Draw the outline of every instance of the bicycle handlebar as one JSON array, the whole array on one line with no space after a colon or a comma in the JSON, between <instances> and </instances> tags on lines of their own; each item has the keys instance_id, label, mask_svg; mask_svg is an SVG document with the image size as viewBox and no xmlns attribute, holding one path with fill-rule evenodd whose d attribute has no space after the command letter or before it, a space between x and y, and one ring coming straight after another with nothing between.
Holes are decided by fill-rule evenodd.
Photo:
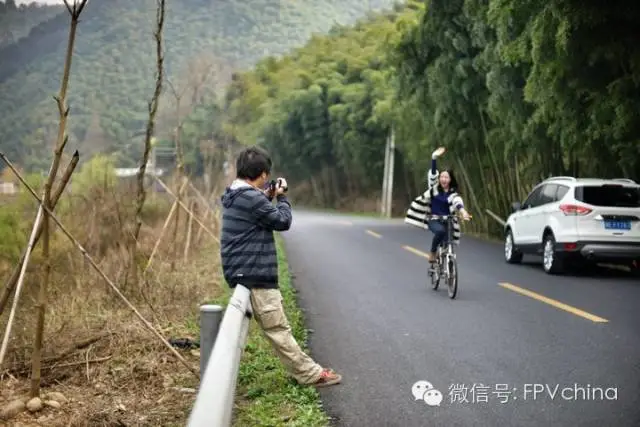
<instances>
[{"instance_id":1,"label":"bicycle handlebar","mask_svg":"<svg viewBox=\"0 0 640 427\"><path fill-rule=\"evenodd\" d=\"M461 219L463 218L461 215L457 214L455 215L427 215L426 214L425 219L430 220L445 219L456 218L456 217ZM473 218L470 214L468 219L472 219Z\"/></svg>"}]
</instances>

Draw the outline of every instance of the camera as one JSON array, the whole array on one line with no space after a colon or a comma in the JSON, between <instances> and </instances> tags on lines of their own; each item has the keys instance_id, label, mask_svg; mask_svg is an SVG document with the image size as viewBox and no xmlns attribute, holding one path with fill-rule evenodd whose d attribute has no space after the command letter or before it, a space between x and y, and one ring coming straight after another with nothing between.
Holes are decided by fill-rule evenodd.
<instances>
[{"instance_id":1,"label":"camera","mask_svg":"<svg viewBox=\"0 0 640 427\"><path fill-rule=\"evenodd\" d=\"M283 188L285 193L288 191L288 187L282 187L282 179L278 179L277 181L272 179L269 183L269 194L270 192L269 200L272 200L276 193L276 189L279 188Z\"/></svg>"}]
</instances>

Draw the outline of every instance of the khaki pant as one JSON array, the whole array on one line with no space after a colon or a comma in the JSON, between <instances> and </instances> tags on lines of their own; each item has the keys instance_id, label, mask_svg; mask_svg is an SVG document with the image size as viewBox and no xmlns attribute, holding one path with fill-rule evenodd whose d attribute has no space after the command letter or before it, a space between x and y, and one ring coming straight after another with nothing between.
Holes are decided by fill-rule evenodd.
<instances>
[{"instance_id":1,"label":"khaki pant","mask_svg":"<svg viewBox=\"0 0 640 427\"><path fill-rule=\"evenodd\" d=\"M282 301L282 296L279 289L252 289L250 298L253 315L271 344L274 351L289 373L299 384L312 384L318 380L323 368L302 351L294 337L284 311Z\"/></svg>"}]
</instances>

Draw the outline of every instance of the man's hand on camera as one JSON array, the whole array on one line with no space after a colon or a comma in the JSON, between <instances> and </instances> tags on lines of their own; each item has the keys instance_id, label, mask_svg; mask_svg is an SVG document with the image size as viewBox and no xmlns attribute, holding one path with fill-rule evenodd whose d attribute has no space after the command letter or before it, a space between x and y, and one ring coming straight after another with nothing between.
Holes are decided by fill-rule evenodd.
<instances>
[{"instance_id":1,"label":"man's hand on camera","mask_svg":"<svg viewBox=\"0 0 640 427\"><path fill-rule=\"evenodd\" d=\"M284 194L288 188L288 186L287 181L283 178L281 177L277 179L276 184L276 195L279 196Z\"/></svg>"},{"instance_id":2,"label":"man's hand on camera","mask_svg":"<svg viewBox=\"0 0 640 427\"><path fill-rule=\"evenodd\" d=\"M270 186L267 186L267 187L261 190L268 198L272 198L273 197L272 190Z\"/></svg>"}]
</instances>

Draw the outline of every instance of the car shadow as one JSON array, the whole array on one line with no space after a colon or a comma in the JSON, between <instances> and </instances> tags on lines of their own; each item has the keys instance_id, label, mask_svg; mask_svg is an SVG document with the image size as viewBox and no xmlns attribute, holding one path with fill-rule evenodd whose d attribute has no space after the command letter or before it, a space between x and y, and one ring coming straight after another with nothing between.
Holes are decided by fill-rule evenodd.
<instances>
[{"instance_id":1,"label":"car shadow","mask_svg":"<svg viewBox=\"0 0 640 427\"><path fill-rule=\"evenodd\" d=\"M627 281L636 281L640 284L640 278L637 271L633 272L626 267L614 265L600 264L586 264L584 265L570 267L560 276L592 278L609 279L615 279ZM527 268L535 269L545 274L542 268L542 257L537 257L529 255L528 258L522 261L521 265Z\"/></svg>"}]
</instances>

